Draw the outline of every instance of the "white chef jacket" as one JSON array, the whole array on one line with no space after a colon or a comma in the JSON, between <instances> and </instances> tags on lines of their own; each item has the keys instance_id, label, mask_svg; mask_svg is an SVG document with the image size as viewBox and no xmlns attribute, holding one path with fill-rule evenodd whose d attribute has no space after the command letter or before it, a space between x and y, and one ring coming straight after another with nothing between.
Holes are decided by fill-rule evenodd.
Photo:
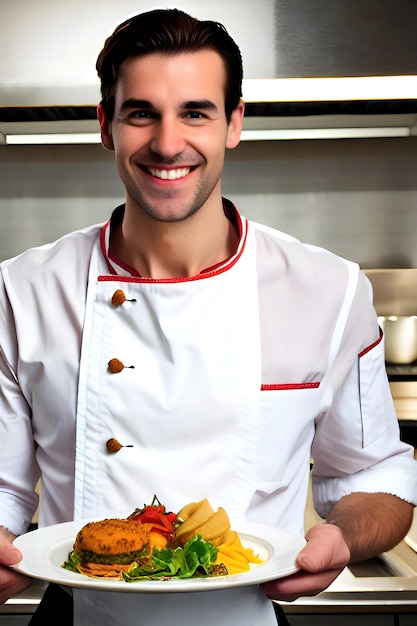
<instances>
[{"instance_id":1,"label":"white chef jacket","mask_svg":"<svg viewBox=\"0 0 417 626\"><path fill-rule=\"evenodd\" d=\"M70 520L128 515L134 508L150 501L154 493L172 510L207 496L214 507L224 506L231 516L302 533L310 460L314 457L313 490L316 509L324 517L341 496L355 491L388 492L416 504L417 475L412 448L401 442L385 369L383 340L372 305L370 284L357 265L267 227L248 221L235 212L241 240L234 256L192 278L153 280L141 277L108 254L111 222L78 231L1 264L0 319L0 523L16 533L24 532L37 504L33 489L41 471L42 493L39 522L43 526ZM148 595L75 592L75 623L81 626L125 624L135 614L149 626L158 626L175 615L175 624L195 624L213 623L268 626L275 623L272 607L259 588L251 587L208 593ZM112 436L128 446L111 455L104 443ZM119 373L110 372L107 364L114 357L126 365ZM115 307L110 299L118 288L126 294L126 301Z\"/></svg>"}]
</instances>

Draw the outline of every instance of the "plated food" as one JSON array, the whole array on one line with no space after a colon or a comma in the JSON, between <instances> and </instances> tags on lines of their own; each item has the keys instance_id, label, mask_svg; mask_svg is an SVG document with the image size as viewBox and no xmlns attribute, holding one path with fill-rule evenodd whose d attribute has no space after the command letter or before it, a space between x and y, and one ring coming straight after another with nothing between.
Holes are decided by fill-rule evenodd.
<instances>
[{"instance_id":1,"label":"plated food","mask_svg":"<svg viewBox=\"0 0 417 626\"><path fill-rule=\"evenodd\" d=\"M155 496L151 504L137 509L126 518L111 518L86 523L77 533L73 547L62 567L95 578L109 578L131 582L143 580L225 576L251 570L251 564L262 564L262 559L250 548L244 547L238 533L231 528L228 514L222 507L214 511L207 499L187 504L177 514L166 510Z\"/></svg>"},{"instance_id":2,"label":"plated food","mask_svg":"<svg viewBox=\"0 0 417 626\"><path fill-rule=\"evenodd\" d=\"M68 569L74 569L85 575L99 577L119 578L123 571L127 571L133 562L140 563L148 559L149 530L143 525L127 519L105 519L100 521L90 522L81 528L76 537L74 544L74 550L70 553L68 561L64 566Z\"/></svg>"},{"instance_id":3,"label":"plated food","mask_svg":"<svg viewBox=\"0 0 417 626\"><path fill-rule=\"evenodd\" d=\"M16 571L27 576L44 581L74 588L111 592L137 593L186 593L199 591L226 590L233 588L260 584L290 575L298 571L297 556L306 543L303 536L280 529L257 523L234 519L230 523L245 548L250 548L263 562L259 564L250 564L250 569L232 574L231 567L226 575L193 576L188 578L181 578L177 576L166 577L140 578L133 584L126 584L123 578L83 575L76 569L72 570L61 567L74 549L74 540L81 528L92 520L87 519L59 523L51 526L42 527L17 537L13 543L21 552L24 558L17 564L10 567ZM219 559L220 551L229 549L227 545L217 546Z\"/></svg>"}]
</instances>

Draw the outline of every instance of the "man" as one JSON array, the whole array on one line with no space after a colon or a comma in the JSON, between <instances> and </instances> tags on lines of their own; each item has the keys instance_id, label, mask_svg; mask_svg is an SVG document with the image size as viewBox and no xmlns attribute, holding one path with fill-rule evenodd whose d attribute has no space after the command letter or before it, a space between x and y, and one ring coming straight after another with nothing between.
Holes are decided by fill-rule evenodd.
<instances>
[{"instance_id":1,"label":"man","mask_svg":"<svg viewBox=\"0 0 417 626\"><path fill-rule=\"evenodd\" d=\"M34 488L40 471L42 486L40 524L44 526L74 519L125 515L155 492L171 510L203 497L226 508L230 516L302 533L310 460L314 456L313 487L316 507L327 522L313 527L307 534L307 546L298 554L299 573L267 584L206 593L128 594L73 591L75 625L138 623L159 626L167 620L174 624L271 625L277 622L270 598L290 600L326 589L350 560L361 560L394 546L407 532L416 498L416 468L411 448L401 443L385 372L384 349L366 279L352 263L244 219L230 202L221 198L221 179L225 150L238 146L244 109L241 99L242 68L239 50L221 25L195 20L180 11L152 11L126 21L108 39L96 63L103 90L98 112L103 145L115 153L117 169L126 189L126 201L103 227L91 227L3 263L0 306L1 498L0 588L2 601L25 586L28 581L7 567L20 560L20 553L10 543L14 536L24 532L36 506ZM112 455L104 445L111 436L128 445ZM114 357L126 366L117 373L110 371L107 363ZM118 289L124 292L124 302L115 305L111 299ZM41 610L53 615L53 598Z\"/></svg>"}]
</instances>

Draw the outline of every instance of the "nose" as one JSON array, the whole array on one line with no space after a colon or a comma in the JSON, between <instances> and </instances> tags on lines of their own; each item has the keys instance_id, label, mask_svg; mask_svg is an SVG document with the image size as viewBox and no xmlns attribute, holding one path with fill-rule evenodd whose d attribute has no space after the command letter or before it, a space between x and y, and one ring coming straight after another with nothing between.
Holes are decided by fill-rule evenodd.
<instances>
[{"instance_id":1,"label":"nose","mask_svg":"<svg viewBox=\"0 0 417 626\"><path fill-rule=\"evenodd\" d=\"M182 152L184 150L185 144L184 136L180 120L163 118L159 120L158 124L156 125L154 134L151 141L150 147L152 151L165 159L171 159Z\"/></svg>"}]
</instances>

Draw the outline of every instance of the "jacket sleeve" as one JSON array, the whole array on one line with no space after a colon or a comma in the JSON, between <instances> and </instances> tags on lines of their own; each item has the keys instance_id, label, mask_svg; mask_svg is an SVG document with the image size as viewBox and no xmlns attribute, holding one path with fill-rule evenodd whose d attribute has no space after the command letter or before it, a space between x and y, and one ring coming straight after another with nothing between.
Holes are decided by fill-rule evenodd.
<instances>
[{"instance_id":1,"label":"jacket sleeve","mask_svg":"<svg viewBox=\"0 0 417 626\"><path fill-rule=\"evenodd\" d=\"M38 498L35 488L39 475L35 454L35 447L31 424L31 410L19 386L16 368L17 341L13 318L2 277L0 277L0 437L0 524L15 534L20 534L26 531L36 509Z\"/></svg>"},{"instance_id":2,"label":"jacket sleeve","mask_svg":"<svg viewBox=\"0 0 417 626\"><path fill-rule=\"evenodd\" d=\"M336 502L343 496L353 492L383 492L392 494L417 505L417 464L412 447L400 440L398 423L386 373L383 336L378 327L375 311L372 306L370 288L365 277L361 274L343 338L330 380L329 391L333 396L329 410L317 420L312 453L314 462L313 475L313 493L316 509L324 519Z\"/></svg>"}]
</instances>

